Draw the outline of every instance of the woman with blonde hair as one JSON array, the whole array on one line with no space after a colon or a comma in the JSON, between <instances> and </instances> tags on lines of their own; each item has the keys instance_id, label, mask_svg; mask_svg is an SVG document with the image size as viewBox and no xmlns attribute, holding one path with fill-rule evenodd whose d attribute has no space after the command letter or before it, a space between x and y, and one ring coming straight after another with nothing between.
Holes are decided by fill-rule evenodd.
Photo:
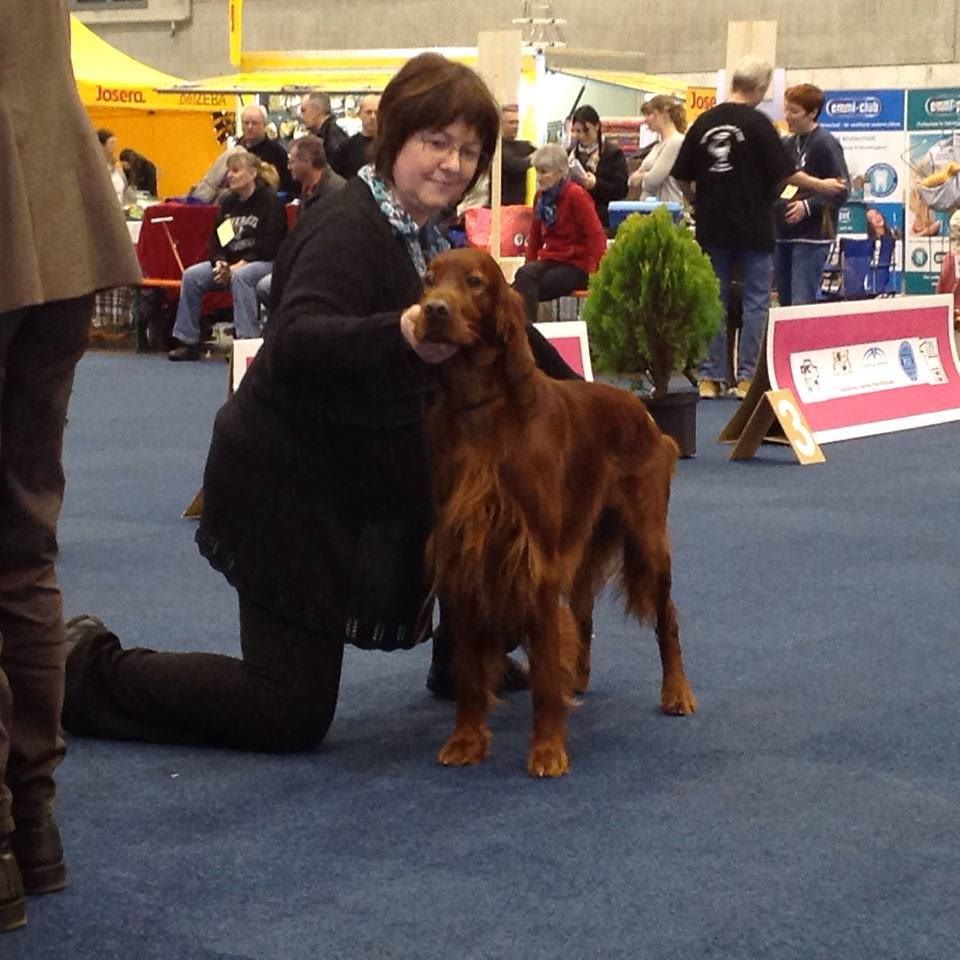
<instances>
[{"instance_id":1,"label":"woman with blonde hair","mask_svg":"<svg viewBox=\"0 0 960 960\"><path fill-rule=\"evenodd\" d=\"M209 260L188 267L184 273L173 336L179 343L168 355L172 361L191 361L201 358L200 325L203 293L228 286L233 300L235 336L239 338L260 337L256 284L271 272L273 260L286 233L286 210L274 191L279 178L274 166L264 163L252 153L244 151L232 155L227 162L228 193L223 199L208 242Z\"/></svg>"},{"instance_id":2,"label":"woman with blonde hair","mask_svg":"<svg viewBox=\"0 0 960 960\"><path fill-rule=\"evenodd\" d=\"M642 104L641 111L648 129L659 136L659 141L647 155L639 167L629 178L629 186L640 191L641 198L683 203L684 197L680 186L670 173L681 147L686 126L686 116L683 104L668 96L658 95Z\"/></svg>"}]
</instances>

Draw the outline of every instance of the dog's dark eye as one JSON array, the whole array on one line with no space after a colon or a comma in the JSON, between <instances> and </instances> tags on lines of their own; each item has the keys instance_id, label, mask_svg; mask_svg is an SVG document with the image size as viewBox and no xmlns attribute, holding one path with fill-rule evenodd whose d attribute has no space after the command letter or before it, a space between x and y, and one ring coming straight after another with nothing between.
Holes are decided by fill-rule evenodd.
<instances>
[{"instance_id":1,"label":"dog's dark eye","mask_svg":"<svg viewBox=\"0 0 960 960\"><path fill-rule=\"evenodd\" d=\"M467 276L466 282L469 287L478 287L483 285L483 278L476 274L472 274Z\"/></svg>"},{"instance_id":2,"label":"dog's dark eye","mask_svg":"<svg viewBox=\"0 0 960 960\"><path fill-rule=\"evenodd\" d=\"M432 272L428 271L424 276L423 281L424 286L431 287L435 285L435 277Z\"/></svg>"}]
</instances>

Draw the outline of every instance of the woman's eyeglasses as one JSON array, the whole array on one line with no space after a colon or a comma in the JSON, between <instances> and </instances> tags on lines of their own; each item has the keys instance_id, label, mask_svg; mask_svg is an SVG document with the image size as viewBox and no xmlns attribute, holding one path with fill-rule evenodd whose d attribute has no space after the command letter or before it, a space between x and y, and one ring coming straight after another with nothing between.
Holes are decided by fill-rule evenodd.
<instances>
[{"instance_id":1,"label":"woman's eyeglasses","mask_svg":"<svg viewBox=\"0 0 960 960\"><path fill-rule=\"evenodd\" d=\"M477 144L458 144L450 137L443 133L426 133L417 136L422 148L425 152L438 159L449 157L452 153L456 153L461 164L477 166L483 156L482 148Z\"/></svg>"}]
</instances>

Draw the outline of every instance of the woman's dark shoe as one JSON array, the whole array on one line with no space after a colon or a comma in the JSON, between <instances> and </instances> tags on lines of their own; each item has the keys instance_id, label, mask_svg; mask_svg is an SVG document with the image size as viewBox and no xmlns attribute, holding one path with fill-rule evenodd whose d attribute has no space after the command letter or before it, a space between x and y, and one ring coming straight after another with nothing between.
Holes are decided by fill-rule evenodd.
<instances>
[{"instance_id":1,"label":"woman's dark shoe","mask_svg":"<svg viewBox=\"0 0 960 960\"><path fill-rule=\"evenodd\" d=\"M37 820L17 821L15 832L10 836L10 845L20 871L24 892L33 895L51 893L63 890L67 885L67 875L60 835L56 822L51 816Z\"/></svg>"},{"instance_id":2,"label":"woman's dark shoe","mask_svg":"<svg viewBox=\"0 0 960 960\"><path fill-rule=\"evenodd\" d=\"M24 888L20 872L8 837L1 837L0 842L0 933L13 930L25 925L27 921Z\"/></svg>"}]
</instances>

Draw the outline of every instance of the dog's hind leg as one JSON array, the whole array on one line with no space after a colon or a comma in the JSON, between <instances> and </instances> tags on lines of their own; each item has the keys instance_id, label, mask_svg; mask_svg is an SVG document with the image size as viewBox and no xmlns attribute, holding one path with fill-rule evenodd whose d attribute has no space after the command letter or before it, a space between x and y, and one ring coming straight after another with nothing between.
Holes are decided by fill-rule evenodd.
<instances>
[{"instance_id":1,"label":"dog's hind leg","mask_svg":"<svg viewBox=\"0 0 960 960\"><path fill-rule=\"evenodd\" d=\"M665 714L684 715L695 712L697 703L686 677L680 645L677 613L671 598L672 580L669 550L666 544L665 535L639 540L632 529L624 541L624 586L626 591L628 610L641 621L649 621L651 613L655 616L655 626L662 668L661 709Z\"/></svg>"},{"instance_id":2,"label":"dog's hind leg","mask_svg":"<svg viewBox=\"0 0 960 960\"><path fill-rule=\"evenodd\" d=\"M656 631L662 667L661 710L665 713L673 715L687 715L696 711L697 702L685 674L679 639L678 617L671 596L672 577L669 568L658 575L656 591Z\"/></svg>"},{"instance_id":3,"label":"dog's hind leg","mask_svg":"<svg viewBox=\"0 0 960 960\"><path fill-rule=\"evenodd\" d=\"M591 667L591 649L593 634L593 601L595 589L590 572L586 567L582 567L572 590L570 600L570 608L575 624L578 642L578 646L573 683L573 692L580 695L588 689Z\"/></svg>"},{"instance_id":4,"label":"dog's hind leg","mask_svg":"<svg viewBox=\"0 0 960 960\"><path fill-rule=\"evenodd\" d=\"M566 749L566 718L572 692L579 645L579 638L576 623L569 607L559 603L559 591L545 588L538 599L538 618L529 628L529 645L533 707L533 731L527 766L529 774L536 777L555 777L569 772L569 761Z\"/></svg>"}]
</instances>

